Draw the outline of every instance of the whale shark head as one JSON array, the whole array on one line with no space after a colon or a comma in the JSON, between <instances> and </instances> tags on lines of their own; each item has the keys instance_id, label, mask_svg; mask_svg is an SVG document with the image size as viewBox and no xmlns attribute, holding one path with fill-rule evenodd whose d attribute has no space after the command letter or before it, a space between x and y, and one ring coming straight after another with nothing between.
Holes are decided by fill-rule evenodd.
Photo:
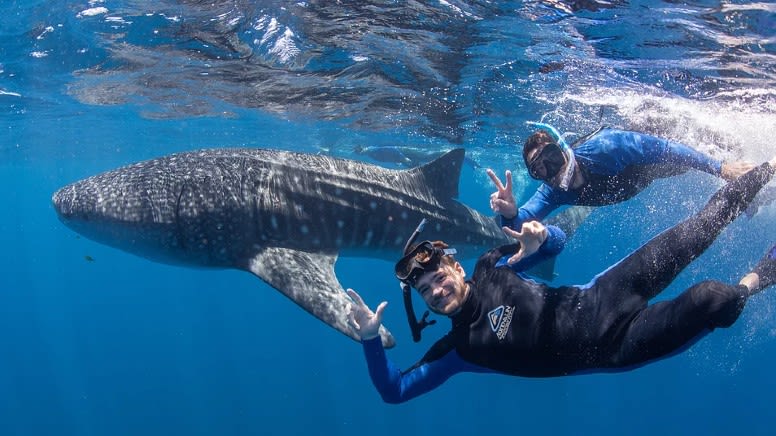
<instances>
[{"instance_id":1,"label":"whale shark head","mask_svg":"<svg viewBox=\"0 0 776 436\"><path fill-rule=\"evenodd\" d=\"M113 245L118 241L124 240L120 234L134 231L139 238L143 234L140 229L130 229L132 221L138 224L143 224L142 209L123 203L121 196L121 189L114 183L103 183L102 177L86 179L66 186L56 191L52 197L52 202L60 221L68 227L85 236L96 241Z\"/></svg>"},{"instance_id":2,"label":"whale shark head","mask_svg":"<svg viewBox=\"0 0 776 436\"><path fill-rule=\"evenodd\" d=\"M60 221L74 231L95 241L160 262L172 264L190 264L200 262L192 251L180 246L180 240L174 220L175 204L168 201L172 194L169 183L157 177L144 165L138 164L93 176L62 187L52 195L52 203Z\"/></svg>"},{"instance_id":3,"label":"whale shark head","mask_svg":"<svg viewBox=\"0 0 776 436\"><path fill-rule=\"evenodd\" d=\"M65 186L56 191L52 197L52 202L59 218L63 223L69 227L83 221L89 221L97 202L97 197L89 194L79 186L83 182L79 182ZM84 192L83 197L79 198L82 191Z\"/></svg>"}]
</instances>

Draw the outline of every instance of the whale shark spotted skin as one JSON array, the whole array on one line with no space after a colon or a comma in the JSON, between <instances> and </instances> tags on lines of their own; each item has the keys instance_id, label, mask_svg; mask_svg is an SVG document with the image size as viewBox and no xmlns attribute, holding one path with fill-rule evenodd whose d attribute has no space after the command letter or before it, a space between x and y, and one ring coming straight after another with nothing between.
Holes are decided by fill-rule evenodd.
<instances>
[{"instance_id":1,"label":"whale shark spotted skin","mask_svg":"<svg viewBox=\"0 0 776 436\"><path fill-rule=\"evenodd\" d=\"M335 275L334 267L337 256L357 256L396 260L401 254L404 243L423 217L429 219L423 238L444 240L464 256L474 256L491 247L508 242L495 220L456 201L464 149L453 150L426 165L406 170L393 170L357 161L317 155L267 149L235 148L203 150L174 154L125 166L67 185L54 193L52 201L62 223L91 239L155 261L195 267L235 268L251 272L330 326L358 341L346 322L349 299ZM390 333L381 325L381 337L386 348L396 343Z\"/></svg>"}]
</instances>

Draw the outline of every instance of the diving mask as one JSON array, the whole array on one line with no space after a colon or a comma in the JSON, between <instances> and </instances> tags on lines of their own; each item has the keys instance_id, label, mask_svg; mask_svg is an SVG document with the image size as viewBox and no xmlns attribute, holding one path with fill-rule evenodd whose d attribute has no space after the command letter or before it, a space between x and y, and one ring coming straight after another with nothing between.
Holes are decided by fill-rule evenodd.
<instances>
[{"instance_id":1,"label":"diving mask","mask_svg":"<svg viewBox=\"0 0 776 436\"><path fill-rule=\"evenodd\" d=\"M546 181L551 179L561 172L564 164L566 167L559 183L559 188L563 190L568 190L576 168L576 160L572 149L565 141L560 133L552 126L548 124L539 122L527 122L527 124L544 129L555 138L557 144L548 144L538 153L534 157L528 164L528 169L531 176L537 179Z\"/></svg>"}]
</instances>

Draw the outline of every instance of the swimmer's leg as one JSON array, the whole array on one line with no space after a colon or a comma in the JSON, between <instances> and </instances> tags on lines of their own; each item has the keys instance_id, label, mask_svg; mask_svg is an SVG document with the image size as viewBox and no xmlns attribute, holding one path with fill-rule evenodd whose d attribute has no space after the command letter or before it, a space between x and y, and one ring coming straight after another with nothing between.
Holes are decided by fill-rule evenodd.
<instances>
[{"instance_id":1,"label":"swimmer's leg","mask_svg":"<svg viewBox=\"0 0 776 436\"><path fill-rule=\"evenodd\" d=\"M643 364L655 359L669 356L685 350L705 334L718 327L728 327L734 323L743 309L749 292L743 285L735 286L716 281L705 281L691 287L673 300L658 302L642 309L630 321L622 337L618 342L619 346L613 350L609 364L614 367L626 367Z\"/></svg>"},{"instance_id":2,"label":"swimmer's leg","mask_svg":"<svg viewBox=\"0 0 776 436\"><path fill-rule=\"evenodd\" d=\"M742 213L757 193L774 176L776 158L773 163L764 163L735 180L728 183L715 193L703 209L687 219L659 234L596 278L595 283L600 289L607 289L643 299L645 303L659 293L693 260L707 249L726 226Z\"/></svg>"},{"instance_id":3,"label":"swimmer's leg","mask_svg":"<svg viewBox=\"0 0 776 436\"><path fill-rule=\"evenodd\" d=\"M776 244L768 250L768 251L760 260L753 270L741 279L740 284L748 288L750 295L757 293L766 288L776 284Z\"/></svg>"}]
</instances>

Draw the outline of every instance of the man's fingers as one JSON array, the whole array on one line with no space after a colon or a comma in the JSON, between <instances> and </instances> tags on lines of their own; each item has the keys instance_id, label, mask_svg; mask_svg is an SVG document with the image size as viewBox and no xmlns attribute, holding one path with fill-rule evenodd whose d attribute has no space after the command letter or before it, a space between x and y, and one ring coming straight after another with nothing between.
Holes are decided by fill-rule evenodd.
<instances>
[{"instance_id":1,"label":"man's fingers","mask_svg":"<svg viewBox=\"0 0 776 436\"><path fill-rule=\"evenodd\" d=\"M513 238L518 239L523 235L519 232L514 230L509 227L503 225L502 230L505 234L506 235Z\"/></svg>"},{"instance_id":2,"label":"man's fingers","mask_svg":"<svg viewBox=\"0 0 776 436\"><path fill-rule=\"evenodd\" d=\"M358 322L356 321L355 316L355 312L351 309L348 314L347 321L350 326L357 331L360 330L360 326Z\"/></svg>"},{"instance_id":3,"label":"man's fingers","mask_svg":"<svg viewBox=\"0 0 776 436\"><path fill-rule=\"evenodd\" d=\"M507 260L507 263L511 265L516 263L522 259L525 253L525 245L521 243L519 248L517 252L511 257Z\"/></svg>"},{"instance_id":4,"label":"man's fingers","mask_svg":"<svg viewBox=\"0 0 776 436\"><path fill-rule=\"evenodd\" d=\"M507 170L505 173L506 179L506 191L510 192L511 194L512 190L512 176L511 171Z\"/></svg>"},{"instance_id":5,"label":"man's fingers","mask_svg":"<svg viewBox=\"0 0 776 436\"><path fill-rule=\"evenodd\" d=\"M384 311L388 303L387 301L384 301L380 303L375 311L375 318L379 321L381 321L383 315L383 311Z\"/></svg>"},{"instance_id":6,"label":"man's fingers","mask_svg":"<svg viewBox=\"0 0 776 436\"><path fill-rule=\"evenodd\" d=\"M504 186L500 180L491 169L487 169L486 172L494 184L495 184L499 191L505 190Z\"/></svg>"},{"instance_id":7,"label":"man's fingers","mask_svg":"<svg viewBox=\"0 0 776 436\"><path fill-rule=\"evenodd\" d=\"M492 200L491 201L491 208L495 211L499 212L503 208L509 204L505 201L501 199L494 199Z\"/></svg>"},{"instance_id":8,"label":"man's fingers","mask_svg":"<svg viewBox=\"0 0 776 436\"><path fill-rule=\"evenodd\" d=\"M352 298L355 303L361 306L365 306L364 302L358 293L352 289L348 288L346 291L348 295Z\"/></svg>"}]
</instances>

